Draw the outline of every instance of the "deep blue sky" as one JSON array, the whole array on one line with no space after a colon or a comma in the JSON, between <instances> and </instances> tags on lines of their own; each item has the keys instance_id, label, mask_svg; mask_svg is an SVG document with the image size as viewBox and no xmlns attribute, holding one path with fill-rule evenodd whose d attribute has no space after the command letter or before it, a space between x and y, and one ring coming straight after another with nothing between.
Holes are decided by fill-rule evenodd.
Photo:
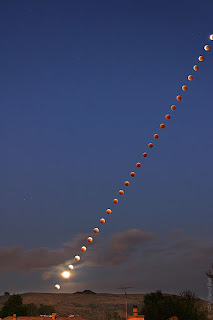
<instances>
[{"instance_id":1,"label":"deep blue sky","mask_svg":"<svg viewBox=\"0 0 213 320\"><path fill-rule=\"evenodd\" d=\"M23 247L23 253L15 258L22 259L26 250L44 247L56 250L82 233L88 233L96 226L108 207L114 208L112 201L132 170L136 171L136 177L131 180L131 185L102 230L102 238L110 240L119 232L123 233L136 228L144 232L156 234L169 245L172 240L166 236L175 229L186 238L192 238L208 247L205 257L197 262L184 265L184 258L177 261L182 267L179 279L171 273L172 265L167 256L161 258L166 265L158 270L158 276L166 281L161 283L154 279L157 253L153 252L149 260L144 260L139 246L134 255L142 256L135 266L134 277L122 271L122 265L106 268L96 266L84 270L84 275L64 291L70 292L87 287L99 291L113 291L119 283L134 282L135 292L142 292L159 289L175 292L191 288L204 297L207 293L205 273L213 261L212 230L213 224L212 171L213 153L212 144L213 90L213 41L208 40L213 30L212 18L213 6L212 1L87 1L2 0L0 4L0 85L1 91L0 142L1 150L0 165L1 257L10 265L15 253L5 256L5 250L11 250L15 246ZM0 279L2 293L9 287L17 292L30 291L52 291L57 275L47 281L41 279L42 270L24 274L20 268L9 271L4 267ZM183 100L177 104L175 99L183 84L188 84L188 91L183 93ZM192 68L201 53L206 57L197 73ZM156 132L160 132L160 137L150 152L147 147ZM142 168L135 170L135 162L143 160ZM210 52L202 50L205 43L212 45ZM170 112L170 105L176 103L177 107L175 113ZM148 159L142 160L141 153L149 151ZM187 78L188 74L194 74L194 80L190 84ZM164 117L166 113L171 113L172 117L167 123ZM160 122L166 122L166 129L159 130ZM93 280L99 273L100 279L97 283ZM190 273L193 264L194 275Z\"/></svg>"}]
</instances>

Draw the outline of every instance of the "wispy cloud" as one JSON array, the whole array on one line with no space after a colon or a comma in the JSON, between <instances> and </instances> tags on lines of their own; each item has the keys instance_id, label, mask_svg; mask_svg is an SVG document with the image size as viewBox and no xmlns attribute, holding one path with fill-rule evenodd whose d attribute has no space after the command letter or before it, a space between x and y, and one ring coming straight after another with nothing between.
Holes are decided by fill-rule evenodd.
<instances>
[{"instance_id":1,"label":"wispy cloud","mask_svg":"<svg viewBox=\"0 0 213 320\"><path fill-rule=\"evenodd\" d=\"M30 249L26 249L22 247L0 247L0 258L1 262L0 267L0 272L11 270L18 270L26 272L41 269L56 268L68 261L72 263L74 255L78 254L80 248L84 243L88 235L83 234L79 234L69 242L65 243L59 249L52 249L45 247ZM114 234L107 244L105 242L105 248L99 245L100 240L96 242L96 249L86 253L86 258L83 262L84 265L100 265L104 263L106 265L118 265L129 259L128 258L129 254L139 246L151 241L156 238L156 235L136 229L126 231ZM81 265L82 261L78 264Z\"/></svg>"},{"instance_id":2,"label":"wispy cloud","mask_svg":"<svg viewBox=\"0 0 213 320\"><path fill-rule=\"evenodd\" d=\"M82 255L82 259L75 267L82 271L75 274L75 278L83 274L84 267L88 266L109 268L111 271L116 265L115 273L119 271L128 274L128 278L134 278L136 282L140 285L141 273L141 267L143 271L143 288L153 289L157 284L158 288L166 289L172 287L180 288L186 286L190 289L190 283L192 288L205 276L205 272L212 263L213 255L213 246L212 241L189 237L182 232L175 232L175 236L171 238L171 232L167 235L161 236L155 233L146 232L138 229L131 229L126 231L117 233L107 240L101 239L100 235L96 237L94 243L88 246L88 251ZM19 271L30 272L36 270L41 270L44 278L55 277L68 263L72 263L74 255L80 253L80 247L85 244L85 241L88 235L84 234L79 234L70 241L63 244L59 249L41 248L31 249L29 250L22 247L0 247L0 272L7 271ZM83 281L79 278L78 286ZM110 278L112 274L110 270ZM107 282L106 278L103 282ZM94 284L94 278L92 283Z\"/></svg>"},{"instance_id":3,"label":"wispy cloud","mask_svg":"<svg viewBox=\"0 0 213 320\"><path fill-rule=\"evenodd\" d=\"M140 248L145 247L148 243L152 243L157 237L157 235L153 233L146 232L138 229L130 229L130 230L114 234L105 246L105 248L101 247L97 248L96 252L92 252L89 256L85 264L89 265L98 266L104 265L113 266L120 265L128 261L133 253L135 251Z\"/></svg>"},{"instance_id":4,"label":"wispy cloud","mask_svg":"<svg viewBox=\"0 0 213 320\"><path fill-rule=\"evenodd\" d=\"M46 269L51 267L56 266L72 258L79 250L87 235L83 234L78 234L72 241L62 244L61 248L55 249L51 249L46 247L42 247L33 249L24 249L26 248L16 246L12 247L0 247L0 272L4 271L13 270L18 270L28 272L35 270L42 269Z\"/></svg>"}]
</instances>

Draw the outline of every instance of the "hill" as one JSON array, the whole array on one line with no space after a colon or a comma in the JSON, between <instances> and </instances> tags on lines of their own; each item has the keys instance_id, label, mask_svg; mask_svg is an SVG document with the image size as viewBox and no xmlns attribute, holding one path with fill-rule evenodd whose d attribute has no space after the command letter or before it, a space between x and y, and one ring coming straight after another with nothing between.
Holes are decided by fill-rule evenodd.
<instances>
[{"instance_id":1,"label":"hill","mask_svg":"<svg viewBox=\"0 0 213 320\"><path fill-rule=\"evenodd\" d=\"M68 315L72 314L79 315L86 318L97 319L105 319L106 313L109 312L113 315L113 312L117 312L121 316L125 317L125 299L124 294L110 294L106 293L88 294L88 292L84 293L83 292L70 294L68 293L29 293L21 294L24 304L35 303L38 307L40 304L53 305L57 313L61 315ZM141 309L143 301L143 294L128 294L128 306L129 314L132 314L132 307L136 304ZM3 303L8 300L8 296L0 296L0 308L2 308Z\"/></svg>"},{"instance_id":2,"label":"hill","mask_svg":"<svg viewBox=\"0 0 213 320\"><path fill-rule=\"evenodd\" d=\"M107 313L114 314L112 313L117 312L119 316L125 317L125 299L124 294L114 294L104 293L90 294L81 292L72 294L68 293L27 293L21 294L24 304L35 303L38 307L40 304L53 305L57 313L64 316L72 314L79 315L86 318L90 319L95 320L105 319ZM128 294L128 314L132 314L133 305L137 305L139 310L141 310L143 302L144 294ZM4 302L8 300L8 296L0 296L0 308L2 308ZM207 302L200 300L201 304L205 307L207 307Z\"/></svg>"}]
</instances>

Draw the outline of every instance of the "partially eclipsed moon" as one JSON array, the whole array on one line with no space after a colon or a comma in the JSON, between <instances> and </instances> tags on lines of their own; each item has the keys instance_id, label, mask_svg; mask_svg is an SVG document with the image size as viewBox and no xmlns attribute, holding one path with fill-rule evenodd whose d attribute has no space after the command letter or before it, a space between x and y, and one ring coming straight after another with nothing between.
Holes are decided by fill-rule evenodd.
<instances>
[{"instance_id":1,"label":"partially eclipsed moon","mask_svg":"<svg viewBox=\"0 0 213 320\"><path fill-rule=\"evenodd\" d=\"M55 287L58 291L60 289L60 285L58 284L56 284Z\"/></svg>"}]
</instances>

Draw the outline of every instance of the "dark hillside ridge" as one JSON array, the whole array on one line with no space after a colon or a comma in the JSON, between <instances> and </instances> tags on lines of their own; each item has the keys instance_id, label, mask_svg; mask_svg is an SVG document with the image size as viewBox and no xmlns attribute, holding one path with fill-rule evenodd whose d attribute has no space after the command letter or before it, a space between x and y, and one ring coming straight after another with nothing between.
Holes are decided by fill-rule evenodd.
<instances>
[{"instance_id":1,"label":"dark hillside ridge","mask_svg":"<svg viewBox=\"0 0 213 320\"><path fill-rule=\"evenodd\" d=\"M115 311L121 317L125 318L125 294L97 293L90 290L85 290L81 292L71 293L59 293L57 290L57 293L27 293L21 294L24 304L34 303L38 308L40 304L50 305L54 306L55 310L59 316L79 315L80 316L87 319L96 320L105 319L108 312L112 315ZM128 315L132 315L133 308L134 304L138 306L138 311L142 310L144 295L146 294L128 294ZM0 296L0 310L9 296ZM208 305L207 301L200 300L200 302L206 309ZM208 320L213 320L213 316Z\"/></svg>"}]
</instances>

